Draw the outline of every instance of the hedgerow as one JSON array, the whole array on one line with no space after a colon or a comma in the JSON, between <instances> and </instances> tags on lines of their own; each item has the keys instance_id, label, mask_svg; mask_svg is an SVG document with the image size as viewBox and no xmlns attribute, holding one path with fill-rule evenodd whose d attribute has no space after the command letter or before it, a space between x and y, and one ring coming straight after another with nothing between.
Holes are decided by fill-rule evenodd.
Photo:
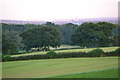
<instances>
[{"instance_id":1,"label":"hedgerow","mask_svg":"<svg viewBox=\"0 0 120 80\"><path fill-rule=\"evenodd\" d=\"M120 48L117 49L117 50L109 52L105 52L101 49L95 49L91 51L87 52L63 52L57 53L53 51L50 51L45 54L30 55L22 56L14 57L6 56L5 58L5 55L3 59L5 59L2 61L12 61L27 60L42 59L48 59L63 58L67 58L82 57L98 57L113 56L120 56Z\"/></svg>"}]
</instances>

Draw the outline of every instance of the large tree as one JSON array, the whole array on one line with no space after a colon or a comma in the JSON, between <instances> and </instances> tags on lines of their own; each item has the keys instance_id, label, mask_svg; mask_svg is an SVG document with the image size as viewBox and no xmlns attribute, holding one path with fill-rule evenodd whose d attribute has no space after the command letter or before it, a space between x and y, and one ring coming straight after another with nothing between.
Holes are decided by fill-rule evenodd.
<instances>
[{"instance_id":1,"label":"large tree","mask_svg":"<svg viewBox=\"0 0 120 80\"><path fill-rule=\"evenodd\" d=\"M117 34L113 36L113 46L120 46L120 41L119 43L120 39L120 34Z\"/></svg>"},{"instance_id":2,"label":"large tree","mask_svg":"<svg viewBox=\"0 0 120 80\"><path fill-rule=\"evenodd\" d=\"M105 22L101 22L97 23L86 22L86 23L81 24L71 36L71 39L74 45L77 45L85 47L97 47L102 46L100 47L104 46L108 46L112 45L109 43L112 43L112 39L113 35L112 33L112 29L115 28L115 25L110 23Z\"/></svg>"},{"instance_id":3,"label":"large tree","mask_svg":"<svg viewBox=\"0 0 120 80\"><path fill-rule=\"evenodd\" d=\"M45 27L31 29L31 30L26 31L20 35L22 38L22 40L26 47L26 50L30 50L32 48L43 48L44 50L49 49L50 46L54 48L55 48L59 47L61 42L60 41L60 34L58 30L53 27L47 27L43 26Z\"/></svg>"},{"instance_id":4,"label":"large tree","mask_svg":"<svg viewBox=\"0 0 120 80\"><path fill-rule=\"evenodd\" d=\"M6 37L4 33L2 35L2 53L5 54L17 53L18 51L17 52L17 47L15 43L13 41Z\"/></svg>"},{"instance_id":5,"label":"large tree","mask_svg":"<svg viewBox=\"0 0 120 80\"><path fill-rule=\"evenodd\" d=\"M72 42L70 38L71 38L71 34L75 31L75 29L79 26L72 23L66 23L68 24L64 24L59 27L60 33L61 31L62 44L67 44L68 45L72 44Z\"/></svg>"}]
</instances>

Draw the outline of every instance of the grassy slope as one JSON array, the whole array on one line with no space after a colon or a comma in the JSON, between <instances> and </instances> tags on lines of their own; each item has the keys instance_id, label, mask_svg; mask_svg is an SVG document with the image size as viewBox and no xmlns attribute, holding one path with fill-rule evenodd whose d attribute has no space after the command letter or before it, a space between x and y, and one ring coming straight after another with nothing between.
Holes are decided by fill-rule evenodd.
<instances>
[{"instance_id":1,"label":"grassy slope","mask_svg":"<svg viewBox=\"0 0 120 80\"><path fill-rule=\"evenodd\" d=\"M95 48L88 48L84 49L75 49L63 50L59 50L55 51L56 53L67 52L85 52L90 51L94 49L97 49ZM29 53L16 55L12 55L12 57L22 56L31 55L41 54L45 54L47 52L36 52L32 53ZM104 47L100 48L102 49L106 52L108 52L116 50L118 47Z\"/></svg>"},{"instance_id":2,"label":"grassy slope","mask_svg":"<svg viewBox=\"0 0 120 80\"><path fill-rule=\"evenodd\" d=\"M118 69L116 68L112 68L114 69L107 69L98 71L86 72L73 74L68 74L66 75L54 76L50 78L118 78L118 74L117 76L118 72Z\"/></svg>"},{"instance_id":3,"label":"grassy slope","mask_svg":"<svg viewBox=\"0 0 120 80\"><path fill-rule=\"evenodd\" d=\"M117 70L118 64L118 58L116 57L101 57L99 58L73 58L59 59L55 59L41 60L37 60L21 61L7 62L3 62L3 78L30 78L47 77L55 76L59 75L72 74L80 73L99 70L111 69L116 68ZM111 74L114 74L115 76L112 77L115 77L117 74L116 75L114 73L118 73L114 71L115 72ZM105 76L101 76L99 77L103 77ZM107 76L110 74L106 75ZM95 77L94 74L93 76ZM85 77L84 75L83 77ZM74 78L74 75L73 76Z\"/></svg>"}]
</instances>

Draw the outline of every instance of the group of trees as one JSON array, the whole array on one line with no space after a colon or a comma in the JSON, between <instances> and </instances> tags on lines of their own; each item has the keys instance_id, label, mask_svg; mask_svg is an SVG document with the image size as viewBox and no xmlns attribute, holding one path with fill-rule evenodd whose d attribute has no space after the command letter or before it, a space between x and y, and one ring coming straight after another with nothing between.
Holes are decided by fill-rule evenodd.
<instances>
[{"instance_id":1,"label":"group of trees","mask_svg":"<svg viewBox=\"0 0 120 80\"><path fill-rule=\"evenodd\" d=\"M114 36L113 32L112 31L115 27L116 29L116 25L114 24L105 22L93 23L89 22L91 23L84 23L78 27L74 33L73 33L71 38L74 45L77 45L85 47L97 47L112 46L114 44L114 40L116 40L116 38L113 38L117 35Z\"/></svg>"},{"instance_id":2,"label":"group of trees","mask_svg":"<svg viewBox=\"0 0 120 80\"><path fill-rule=\"evenodd\" d=\"M2 43L3 45L2 50L3 48L3 53L10 53L17 52L17 50L22 50L24 49L28 51L29 50L32 48L37 48L39 51L39 49L44 50L49 50L49 46L50 47L56 48L60 46L60 44L77 45L81 46L82 47L94 47L111 46L119 46L120 44L118 43L120 36L118 33L116 33L119 29L120 30L118 26L117 28L117 25L111 23L103 22L96 23L88 22L84 23L80 25L77 25L70 23L65 24L61 25L57 25L53 23L49 22L46 22L48 23L42 25L28 24L23 24L25 25L19 24L6 24L2 23L3 36L2 37L3 42ZM11 46L13 47L10 47Z\"/></svg>"},{"instance_id":3,"label":"group of trees","mask_svg":"<svg viewBox=\"0 0 120 80\"><path fill-rule=\"evenodd\" d=\"M4 35L4 32L2 35L2 53L6 54L15 53L17 52L17 47L15 43Z\"/></svg>"},{"instance_id":4,"label":"group of trees","mask_svg":"<svg viewBox=\"0 0 120 80\"><path fill-rule=\"evenodd\" d=\"M61 40L60 37L60 32L56 29L52 27L43 27L39 28L36 28L29 30L25 32L20 35L22 37L23 41L24 45L25 43L25 48L26 50L30 50L31 48L35 48L40 49L47 50L51 47L50 46L54 48L55 48L59 47L61 43L60 40Z\"/></svg>"}]
</instances>

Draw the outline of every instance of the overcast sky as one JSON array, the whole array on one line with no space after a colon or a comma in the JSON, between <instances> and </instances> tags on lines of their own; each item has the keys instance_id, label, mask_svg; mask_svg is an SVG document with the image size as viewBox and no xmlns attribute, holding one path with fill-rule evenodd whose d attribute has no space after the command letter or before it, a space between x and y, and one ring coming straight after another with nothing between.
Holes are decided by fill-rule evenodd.
<instances>
[{"instance_id":1,"label":"overcast sky","mask_svg":"<svg viewBox=\"0 0 120 80\"><path fill-rule=\"evenodd\" d=\"M0 0L0 4L1 10L0 14L0 19L9 20L30 20L28 21L35 20L41 20L48 21L68 19L74 19L87 18L91 18L108 17L118 17L118 1L120 0Z\"/></svg>"}]
</instances>

